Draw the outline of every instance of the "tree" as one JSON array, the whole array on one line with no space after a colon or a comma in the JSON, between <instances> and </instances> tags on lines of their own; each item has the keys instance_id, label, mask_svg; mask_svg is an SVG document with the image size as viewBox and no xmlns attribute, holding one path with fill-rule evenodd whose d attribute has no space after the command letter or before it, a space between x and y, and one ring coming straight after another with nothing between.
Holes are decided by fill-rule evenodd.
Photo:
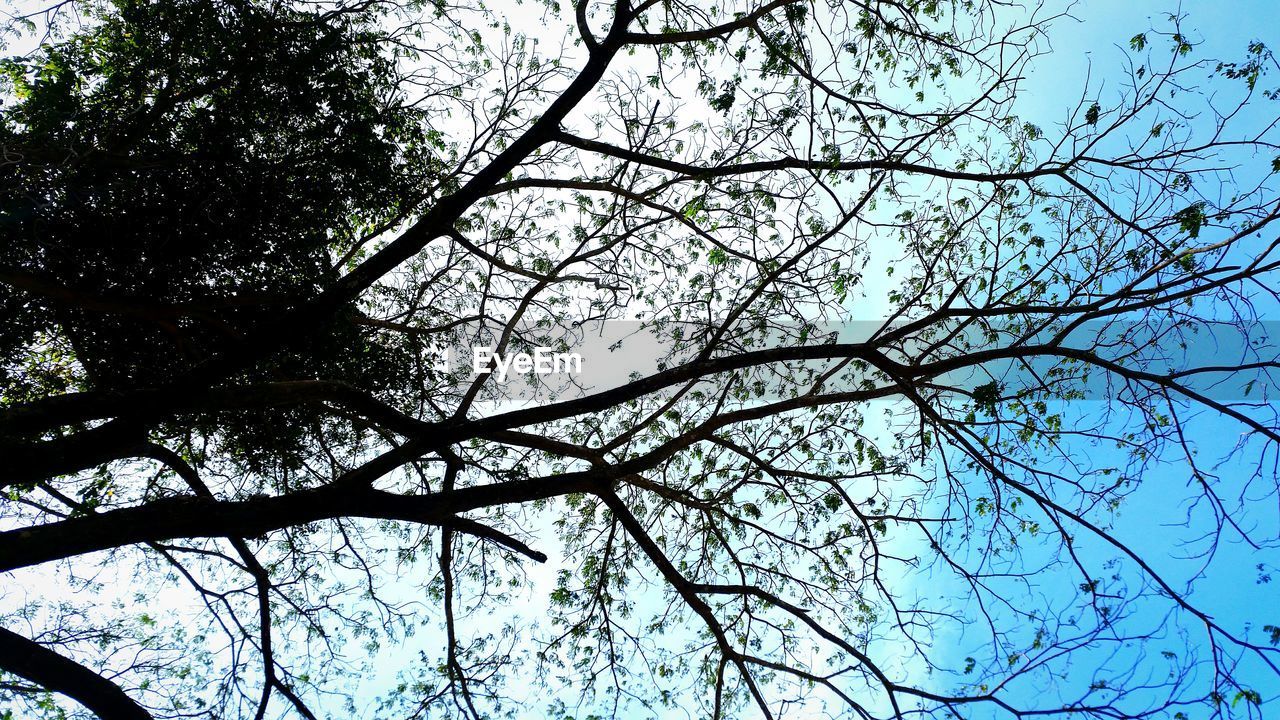
<instances>
[{"instance_id":1,"label":"tree","mask_svg":"<svg viewBox=\"0 0 1280 720\"><path fill-rule=\"evenodd\" d=\"M1277 360L1264 323L1277 309L1277 92L1265 83L1276 62L1261 40L1234 62L1208 60L1178 15L1132 37L1120 70L1086 84L1055 125L1022 116L1025 78L1067 18L994 0L694 3L651 0L491 7L433 2L68 1L13 16L14 37L40 41L6 61L0 141L4 151L0 438L5 602L0 644L0 695L24 718L89 711L103 718L419 716L696 717L1257 717L1276 686L1280 619L1215 607L1216 557L1247 558L1263 585L1275 560L1279 424L1270 396ZM571 349L622 324L655 365L606 387L560 387L561 376L528 376L521 402L496 365L440 364L440 354ZM1184 514L1185 535L1150 535L1142 515ZM521 627L519 605L532 599L542 618ZM1179 562L1165 556L1173 537L1191 541ZM603 348L585 363L629 365ZM397 680L364 666L394 659Z\"/></svg>"}]
</instances>

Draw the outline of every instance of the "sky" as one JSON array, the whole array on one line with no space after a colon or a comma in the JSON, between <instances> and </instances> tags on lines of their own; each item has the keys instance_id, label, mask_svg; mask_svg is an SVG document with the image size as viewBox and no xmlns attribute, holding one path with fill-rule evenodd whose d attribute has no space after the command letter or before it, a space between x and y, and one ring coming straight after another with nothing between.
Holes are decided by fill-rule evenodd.
<instances>
[{"instance_id":1,"label":"sky","mask_svg":"<svg viewBox=\"0 0 1280 720\"><path fill-rule=\"evenodd\" d=\"M1195 582L1194 600L1229 631L1243 633L1249 628L1280 619L1258 614L1259 609L1280 605L1277 585L1260 581L1268 574L1258 569L1259 563L1276 565L1275 547L1258 551L1228 536L1208 563L1187 562L1206 547L1197 532L1206 520L1204 505L1191 507L1179 499L1188 495L1179 467L1161 474L1158 463L1143 483L1118 510L1112 522L1116 536L1141 550L1154 568L1178 587L1189 579L1188 567L1203 568L1203 577ZM1052 35L1053 49L1037 60L1024 83L1015 109L1026 119L1050 129L1076 107L1091 73L1096 85L1121 59L1133 35L1165 26L1166 15L1177 6L1156 2L1106 2L1085 0L1071 6L1071 17L1059 20ZM1188 17L1183 27L1194 44L1208 55L1239 56L1249 40L1269 38L1280 45L1280 15L1267 2L1253 2L1225 3L1188 2L1181 9ZM1183 618L1173 623L1187 632L1186 639L1174 636L1081 657L1068 674L1088 673L1107 678L1106 668L1122 665L1141 651L1154 657L1161 651L1204 654L1205 648L1195 623ZM1200 457L1225 457L1234 454L1241 430L1233 422L1203 414L1188 421ZM1057 686L1041 674L1010 686L1010 701L1031 703L1058 692ZM562 568L551 549L551 562L533 570L535 592L529 604L520 606L519 613L534 617L541 615L536 596L551 588L551 578ZM883 292L873 289L856 303L855 319L882 319L888 311ZM1082 538L1081 555L1099 572L1115 554L1115 550ZM1167 609L1154 602L1136 605L1132 620L1137 626L1160 621ZM944 634L958 659L971 651L972 639L962 626ZM1225 490L1240 485L1243 467L1228 461L1218 468ZM1259 512L1255 529L1260 537L1277 538L1275 512ZM943 589L919 578L903 577L901 591L926 593ZM1123 466L1127 459L1104 448L1090 451L1096 463ZM1095 415L1102 401L1093 400L1060 410ZM1264 697L1267 707L1275 709L1280 687L1255 687ZM1025 549L1025 563L1032 565L1045 550L1030 542ZM542 708L534 703L522 717L543 717ZM1135 583L1138 577L1129 571L1122 580ZM1104 93L1115 89L1103 83L1099 89ZM1059 578L1070 584L1070 575Z\"/></svg>"},{"instance_id":2,"label":"sky","mask_svg":"<svg viewBox=\"0 0 1280 720\"><path fill-rule=\"evenodd\" d=\"M1280 603L1280 577L1268 582L1280 561L1275 541L1280 535L1274 497L1251 491L1245 503L1258 537L1272 539L1272 545L1257 551L1229 535L1207 563L1186 560L1201 554L1208 546L1198 530L1207 519L1204 503L1192 508L1180 499L1191 495L1177 457L1171 457L1166 473L1156 464L1137 491L1122 505L1114 521L1115 535L1146 551L1149 562L1177 588L1190 579L1189 570L1203 566L1203 577L1195 581L1193 599L1225 628L1243 634L1266 623L1275 624ZM1048 128L1074 106L1087 73L1098 79L1115 66L1132 36L1152 28L1167 27L1166 15L1180 10L1188 18L1182 27L1199 52L1232 60L1242 55L1246 43L1260 39L1273 47L1280 46L1280 12L1274 2L1094 2L1083 0L1070 11L1080 22L1062 21L1053 37L1053 52L1038 60L1019 100L1021 113ZM1200 458L1229 458L1216 466L1226 496L1244 486L1253 468L1240 460L1241 426L1208 412L1188 421L1188 434ZM1204 652L1205 648L1196 623L1184 619L1178 622L1190 632L1188 642L1173 637L1165 644L1180 652ZM1268 686L1255 688L1263 695L1267 711L1280 711L1280 680L1271 675ZM1159 607L1139 607L1136 620L1156 619ZM1115 552L1095 544L1089 552L1100 561ZM1029 699L1044 689L1027 686L1020 689ZM1264 308L1264 317L1276 320L1276 307ZM1214 351L1206 344L1191 350L1206 355ZM1094 455L1099 464L1110 458ZM1241 158L1242 162L1255 162L1259 159ZM1274 476L1262 480L1273 484ZM1200 311L1212 314L1210 306Z\"/></svg>"},{"instance_id":3,"label":"sky","mask_svg":"<svg viewBox=\"0 0 1280 720\"><path fill-rule=\"evenodd\" d=\"M1117 62L1132 36L1162 23L1164 15L1179 6L1161 2L1124 2L1116 0L1082 0L1070 9L1077 20L1059 20L1052 52L1038 59L1024 86L1016 109L1027 118L1049 128L1075 105L1090 67L1098 68L1095 78L1107 74L1101 70ZM1261 582L1267 571L1258 569L1259 562L1269 569L1280 564L1274 547L1258 551L1229 540L1223 543L1197 583L1194 596L1223 627L1242 632L1251 624L1280 623L1280 610L1269 617L1258 612L1280 606L1280 576L1273 582ZM1188 564L1181 558L1200 549L1186 521L1189 515L1200 518L1204 508L1188 508L1178 499L1184 492L1182 475L1171 471L1166 479L1155 471L1120 509L1114 521L1116 534L1152 551L1148 555L1154 568L1182 582ZM1210 54L1239 55L1247 41L1263 38L1280 47L1280 13L1271 2L1252 1L1186 2L1180 8L1189 18L1185 26L1193 41L1200 40ZM1206 458L1232 455L1241 432L1234 423L1206 415L1189 420L1197 448ZM551 555L551 562L532 568L529 600L508 608L503 612L532 619L545 615L543 605L561 568L554 542L544 541L539 548ZM417 650L437 643L440 635L425 632L404 646L384 648L379 655L377 677L363 692L374 693L378 687L391 687L393 671L416 656ZM1242 484L1244 467L1229 460L1218 469L1225 487ZM868 318L882 317L887 308L874 300L883 294L873 293L857 307ZM1259 535L1277 538L1276 513L1258 512ZM530 687L529 704L523 718L544 718L538 692ZM1258 688L1272 711L1280 710L1280 686ZM1047 691L1044 686L1016 686L1013 693L1030 701ZM963 656L967 635L959 628L952 637L957 655ZM507 618L502 612L481 622L495 626ZM1091 549L1100 564L1110 551L1096 546ZM530 5L511 9L513 25ZM1097 462L1122 462L1098 450ZM1096 406L1067 408L1077 412L1096 412ZM1138 608L1156 618L1157 607ZM1166 483L1179 483L1172 490Z\"/></svg>"}]
</instances>

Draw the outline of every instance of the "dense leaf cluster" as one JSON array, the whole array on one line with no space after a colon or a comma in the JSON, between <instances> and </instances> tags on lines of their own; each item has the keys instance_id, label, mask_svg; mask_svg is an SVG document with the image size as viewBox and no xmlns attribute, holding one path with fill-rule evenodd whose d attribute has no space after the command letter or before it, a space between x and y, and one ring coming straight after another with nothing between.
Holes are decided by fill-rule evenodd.
<instances>
[{"instance_id":1,"label":"dense leaf cluster","mask_svg":"<svg viewBox=\"0 0 1280 720\"><path fill-rule=\"evenodd\" d=\"M116 390L171 381L330 285L341 271L336 260L357 251L370 231L407 211L432 169L421 148L422 119L402 102L393 81L395 67L369 14L293 10L254 2L122 0L94 7L88 29L3 64L4 79L16 101L0 111L0 222L4 237L0 272L0 380L6 404L71 390ZM404 358L341 315L296 346L243 369L243 378L339 376L353 383L376 387L402 375ZM282 448L298 438L280 438Z\"/></svg>"}]
</instances>

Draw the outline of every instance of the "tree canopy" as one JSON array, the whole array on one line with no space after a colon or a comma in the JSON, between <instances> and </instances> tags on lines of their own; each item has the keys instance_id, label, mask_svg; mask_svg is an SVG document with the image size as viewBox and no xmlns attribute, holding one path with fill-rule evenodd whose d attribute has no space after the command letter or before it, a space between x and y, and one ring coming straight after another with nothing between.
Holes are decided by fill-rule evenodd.
<instances>
[{"instance_id":1,"label":"tree canopy","mask_svg":"<svg viewBox=\"0 0 1280 720\"><path fill-rule=\"evenodd\" d=\"M1278 358L1268 324L1280 308L1280 115L1267 36L1223 56L1179 14L1157 16L1079 78L1042 76L1071 8L990 0L597 1L471 4L380 0L71 0L11 7L0 96L0 717L268 717L1145 718L1260 717L1280 686L1280 615L1238 600L1270 583L1280 539ZM589 372L507 377L506 365L469 363L474 350L580 352Z\"/></svg>"}]
</instances>

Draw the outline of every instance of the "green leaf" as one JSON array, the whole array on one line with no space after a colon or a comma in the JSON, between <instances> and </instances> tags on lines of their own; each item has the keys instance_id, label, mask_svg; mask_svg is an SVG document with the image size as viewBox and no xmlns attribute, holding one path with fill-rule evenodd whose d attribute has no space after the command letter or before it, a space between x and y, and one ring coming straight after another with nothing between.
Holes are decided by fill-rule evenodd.
<instances>
[{"instance_id":1,"label":"green leaf","mask_svg":"<svg viewBox=\"0 0 1280 720\"><path fill-rule=\"evenodd\" d=\"M1191 238L1196 238L1207 220L1204 211L1205 203L1197 202L1175 213L1173 219L1177 221L1181 230Z\"/></svg>"},{"instance_id":2,"label":"green leaf","mask_svg":"<svg viewBox=\"0 0 1280 720\"><path fill-rule=\"evenodd\" d=\"M1000 396L1000 387L997 382L993 381L974 388L973 392L973 396L976 406L989 414L995 414L995 405Z\"/></svg>"}]
</instances>

